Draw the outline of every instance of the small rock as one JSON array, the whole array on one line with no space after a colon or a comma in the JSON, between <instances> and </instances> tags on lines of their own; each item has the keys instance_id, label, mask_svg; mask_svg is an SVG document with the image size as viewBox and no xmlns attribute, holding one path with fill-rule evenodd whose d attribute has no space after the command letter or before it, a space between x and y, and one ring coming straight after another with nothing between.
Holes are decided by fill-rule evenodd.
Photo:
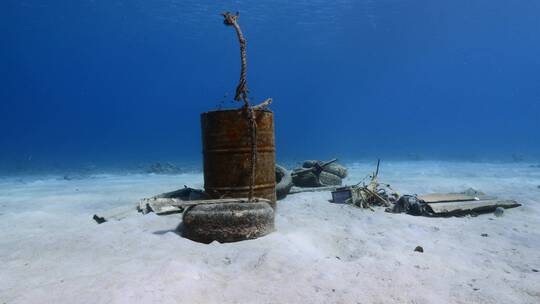
<instances>
[{"instance_id":1,"label":"small rock","mask_svg":"<svg viewBox=\"0 0 540 304\"><path fill-rule=\"evenodd\" d=\"M538 185L537 188L540 189L540 185Z\"/></svg>"},{"instance_id":2,"label":"small rock","mask_svg":"<svg viewBox=\"0 0 540 304\"><path fill-rule=\"evenodd\" d=\"M422 246L415 246L417 247L413 250L416 252L418 252L423 253L424 251Z\"/></svg>"},{"instance_id":3,"label":"small rock","mask_svg":"<svg viewBox=\"0 0 540 304\"><path fill-rule=\"evenodd\" d=\"M101 224L106 222L106 219L103 217L101 217L96 214L94 214L93 219L98 223L96 224Z\"/></svg>"},{"instance_id":4,"label":"small rock","mask_svg":"<svg viewBox=\"0 0 540 304\"><path fill-rule=\"evenodd\" d=\"M504 213L504 208L500 207L497 207L495 211L494 210L494 215L497 217L502 217Z\"/></svg>"},{"instance_id":5,"label":"small rock","mask_svg":"<svg viewBox=\"0 0 540 304\"><path fill-rule=\"evenodd\" d=\"M488 234L486 233L482 233L481 236L484 237L488 237Z\"/></svg>"},{"instance_id":6,"label":"small rock","mask_svg":"<svg viewBox=\"0 0 540 304\"><path fill-rule=\"evenodd\" d=\"M532 272L539 272L539 270L537 269L532 269Z\"/></svg>"}]
</instances>

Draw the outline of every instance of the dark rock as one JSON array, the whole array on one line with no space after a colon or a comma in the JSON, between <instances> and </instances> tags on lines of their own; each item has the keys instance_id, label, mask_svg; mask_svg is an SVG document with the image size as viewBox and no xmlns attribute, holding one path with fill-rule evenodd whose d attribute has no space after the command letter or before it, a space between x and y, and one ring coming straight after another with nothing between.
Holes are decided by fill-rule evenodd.
<instances>
[{"instance_id":1,"label":"dark rock","mask_svg":"<svg viewBox=\"0 0 540 304\"><path fill-rule=\"evenodd\" d=\"M424 251L423 247L421 246L415 246L417 247L413 250L416 252L418 252L423 253Z\"/></svg>"},{"instance_id":2,"label":"dark rock","mask_svg":"<svg viewBox=\"0 0 540 304\"><path fill-rule=\"evenodd\" d=\"M486 233L481 234L482 237L488 237L488 234Z\"/></svg>"},{"instance_id":3,"label":"dark rock","mask_svg":"<svg viewBox=\"0 0 540 304\"><path fill-rule=\"evenodd\" d=\"M101 217L96 214L93 217L93 219L98 223L96 224L100 224L106 222L106 219L103 217Z\"/></svg>"},{"instance_id":4,"label":"dark rock","mask_svg":"<svg viewBox=\"0 0 540 304\"><path fill-rule=\"evenodd\" d=\"M538 272L540 271L536 269L532 269L532 272Z\"/></svg>"}]
</instances>

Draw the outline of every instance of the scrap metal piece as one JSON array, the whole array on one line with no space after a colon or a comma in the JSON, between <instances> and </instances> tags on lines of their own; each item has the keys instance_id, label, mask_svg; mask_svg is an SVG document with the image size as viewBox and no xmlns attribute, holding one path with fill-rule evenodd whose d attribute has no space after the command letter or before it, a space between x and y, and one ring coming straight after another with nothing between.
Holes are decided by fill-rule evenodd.
<instances>
[{"instance_id":1,"label":"scrap metal piece","mask_svg":"<svg viewBox=\"0 0 540 304\"><path fill-rule=\"evenodd\" d=\"M458 201L450 202L427 203L426 210L430 216L452 216L469 214L474 213L481 213L492 212L499 207L507 209L522 206L514 200L487 200Z\"/></svg>"}]
</instances>

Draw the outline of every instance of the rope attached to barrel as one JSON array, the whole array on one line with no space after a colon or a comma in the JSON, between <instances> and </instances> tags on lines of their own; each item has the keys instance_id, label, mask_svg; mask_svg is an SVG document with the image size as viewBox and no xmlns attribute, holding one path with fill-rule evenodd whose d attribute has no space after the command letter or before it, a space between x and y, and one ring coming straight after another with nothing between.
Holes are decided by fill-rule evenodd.
<instances>
[{"instance_id":1,"label":"rope attached to barrel","mask_svg":"<svg viewBox=\"0 0 540 304\"><path fill-rule=\"evenodd\" d=\"M250 106L248 96L249 91L247 87L246 73L247 69L246 50L246 46L247 44L239 25L237 21L239 14L238 12L234 15L229 12L226 12L221 15L224 17L224 24L228 26L233 26L236 31L240 45L241 65L241 70L239 83L236 89L235 100L244 102L243 108L249 123L251 147L251 172L249 189L248 200L253 201L256 173L257 151L257 128L254 108Z\"/></svg>"}]
</instances>

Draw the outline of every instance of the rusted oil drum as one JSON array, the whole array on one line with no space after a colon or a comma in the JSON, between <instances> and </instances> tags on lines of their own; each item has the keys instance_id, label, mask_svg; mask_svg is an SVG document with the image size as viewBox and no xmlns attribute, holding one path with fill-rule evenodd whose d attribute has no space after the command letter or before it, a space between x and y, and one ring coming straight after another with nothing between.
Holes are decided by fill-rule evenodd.
<instances>
[{"instance_id":1,"label":"rusted oil drum","mask_svg":"<svg viewBox=\"0 0 540 304\"><path fill-rule=\"evenodd\" d=\"M251 169L251 141L249 123L243 110L222 110L201 113L202 137L204 160L204 183L205 191L213 198L237 198L248 197L249 192ZM256 175L254 189L254 196L270 200L275 208L276 196L275 187L276 183L275 168L275 149L273 112L265 110L255 110L257 127L257 150Z\"/></svg>"}]
</instances>

